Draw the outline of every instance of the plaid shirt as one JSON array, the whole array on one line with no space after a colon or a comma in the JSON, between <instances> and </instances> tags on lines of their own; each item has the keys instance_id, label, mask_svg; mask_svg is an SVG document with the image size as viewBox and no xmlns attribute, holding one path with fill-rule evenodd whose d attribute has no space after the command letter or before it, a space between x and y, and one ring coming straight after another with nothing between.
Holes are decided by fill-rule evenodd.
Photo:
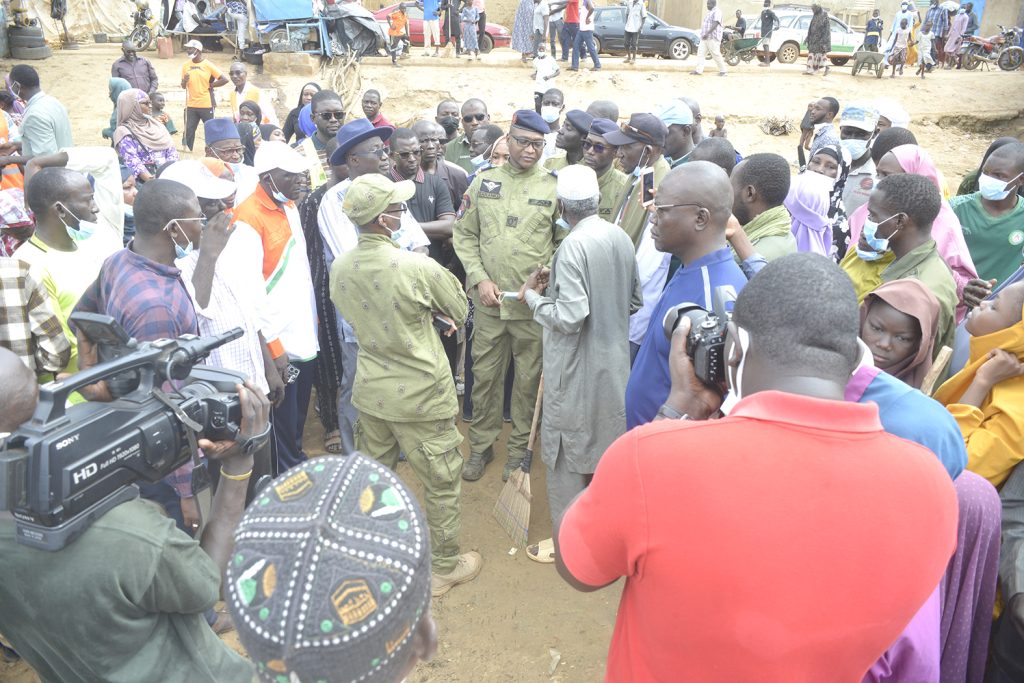
<instances>
[{"instance_id":1,"label":"plaid shirt","mask_svg":"<svg viewBox=\"0 0 1024 683\"><path fill-rule=\"evenodd\" d=\"M0 225L4 230L0 235L0 257L11 256L24 240L14 236L9 231L14 229L34 227L34 218L26 207L23 190L16 188L10 188L5 190L0 190Z\"/></svg>"},{"instance_id":2,"label":"plaid shirt","mask_svg":"<svg viewBox=\"0 0 1024 683\"><path fill-rule=\"evenodd\" d=\"M713 41L721 41L723 33L722 22L722 11L716 6L707 13L702 23L701 38Z\"/></svg>"},{"instance_id":3,"label":"plaid shirt","mask_svg":"<svg viewBox=\"0 0 1024 683\"><path fill-rule=\"evenodd\" d=\"M945 36L949 28L949 23L948 12L940 6L930 7L926 15L924 23L932 23L931 33L935 36Z\"/></svg>"},{"instance_id":4,"label":"plaid shirt","mask_svg":"<svg viewBox=\"0 0 1024 683\"><path fill-rule=\"evenodd\" d=\"M45 287L30 274L30 266L21 260L0 257L0 346L10 349L36 374L55 373L65 368L71 356L71 348Z\"/></svg>"},{"instance_id":5,"label":"plaid shirt","mask_svg":"<svg viewBox=\"0 0 1024 683\"><path fill-rule=\"evenodd\" d=\"M85 292L75 307L75 311L110 315L124 328L128 335L140 341L152 341L199 333L198 320L191 300L178 268L157 263L133 252L130 246L115 253L105 261L97 279ZM191 477L192 464L189 462L164 479L182 497L192 496Z\"/></svg>"}]
</instances>

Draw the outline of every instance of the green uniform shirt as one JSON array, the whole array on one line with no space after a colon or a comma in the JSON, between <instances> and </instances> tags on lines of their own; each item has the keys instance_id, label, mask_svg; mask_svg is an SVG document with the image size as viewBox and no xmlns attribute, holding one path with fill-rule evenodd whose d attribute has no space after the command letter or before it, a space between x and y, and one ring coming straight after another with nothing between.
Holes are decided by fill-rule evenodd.
<instances>
[{"instance_id":1,"label":"green uniform shirt","mask_svg":"<svg viewBox=\"0 0 1024 683\"><path fill-rule=\"evenodd\" d=\"M611 165L606 172L597 178L600 192L599 217L609 222L613 222L615 218L615 213L621 203L629 184L630 177Z\"/></svg>"},{"instance_id":2,"label":"green uniform shirt","mask_svg":"<svg viewBox=\"0 0 1024 683\"><path fill-rule=\"evenodd\" d=\"M562 154L550 157L545 160L543 164L546 169L553 171L558 171L570 165L567 158L567 155L563 152Z\"/></svg>"},{"instance_id":3,"label":"green uniform shirt","mask_svg":"<svg viewBox=\"0 0 1024 683\"><path fill-rule=\"evenodd\" d=\"M476 314L500 315L504 320L531 320L533 315L525 304L507 298L498 309L480 306L475 286L484 280L492 280L503 291L518 291L531 273L541 264L549 263L552 255L566 233L554 224L558 216L555 175L537 164L525 171L515 169L509 162L500 167L480 171L467 191L454 228L453 245L466 270L466 284L477 305Z\"/></svg>"},{"instance_id":4,"label":"green uniform shirt","mask_svg":"<svg viewBox=\"0 0 1024 683\"><path fill-rule=\"evenodd\" d=\"M1000 216L992 216L982 205L980 193L950 198L951 208L960 221L964 238L980 279L994 279L1001 283L1018 269L1022 262L1022 246L1024 242L1024 201L1018 198L1015 208Z\"/></svg>"},{"instance_id":5,"label":"green uniform shirt","mask_svg":"<svg viewBox=\"0 0 1024 683\"><path fill-rule=\"evenodd\" d=\"M356 248L333 262L330 279L331 300L354 330L359 346L352 403L360 412L391 422L418 422L453 417L458 409L455 387L439 336L432 325L434 311L448 315L460 326L464 324L468 311L467 299L458 280L446 269L426 256L402 250L386 235L361 234Z\"/></svg>"},{"instance_id":6,"label":"green uniform shirt","mask_svg":"<svg viewBox=\"0 0 1024 683\"><path fill-rule=\"evenodd\" d=\"M882 283L902 279L916 279L923 283L938 299L940 306L939 323L936 332L934 352L938 353L942 346L953 348L955 329L955 310L958 303L956 283L948 266L939 254L934 240L928 240L926 243L914 249L895 261L882 271L881 278Z\"/></svg>"},{"instance_id":7,"label":"green uniform shirt","mask_svg":"<svg viewBox=\"0 0 1024 683\"><path fill-rule=\"evenodd\" d=\"M445 159L458 165L469 174L477 172L471 160L473 157L469 142L465 136L448 142L445 147Z\"/></svg>"},{"instance_id":8,"label":"green uniform shirt","mask_svg":"<svg viewBox=\"0 0 1024 683\"><path fill-rule=\"evenodd\" d=\"M638 245L648 218L648 210L640 204L642 188L638 178L626 177L632 182L632 186L619 208L616 223L629 235L633 242L635 249ZM671 169L664 157L659 157L654 166L654 188L658 187L664 177Z\"/></svg>"}]
</instances>

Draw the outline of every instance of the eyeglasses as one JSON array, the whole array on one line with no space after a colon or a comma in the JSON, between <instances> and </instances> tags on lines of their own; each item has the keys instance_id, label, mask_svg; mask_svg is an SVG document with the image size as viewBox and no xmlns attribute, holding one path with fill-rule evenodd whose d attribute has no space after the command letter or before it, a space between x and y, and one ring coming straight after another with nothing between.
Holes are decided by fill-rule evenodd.
<instances>
[{"instance_id":1,"label":"eyeglasses","mask_svg":"<svg viewBox=\"0 0 1024 683\"><path fill-rule=\"evenodd\" d=\"M483 113L478 114L463 115L462 119L464 123L469 123L474 120L478 121L482 121L486 119L488 115Z\"/></svg>"},{"instance_id":2,"label":"eyeglasses","mask_svg":"<svg viewBox=\"0 0 1024 683\"><path fill-rule=\"evenodd\" d=\"M399 207L395 212L382 212L381 215L391 217L400 220L402 214L408 211L408 207L406 203L402 203ZM399 215L391 215L396 212Z\"/></svg>"},{"instance_id":3,"label":"eyeglasses","mask_svg":"<svg viewBox=\"0 0 1024 683\"><path fill-rule=\"evenodd\" d=\"M523 147L532 147L535 151L542 151L546 143L546 142L543 138L539 139L534 139L510 135L509 137L519 145Z\"/></svg>"},{"instance_id":4,"label":"eyeglasses","mask_svg":"<svg viewBox=\"0 0 1024 683\"><path fill-rule=\"evenodd\" d=\"M588 140L584 140L582 143L582 149L585 151L593 150L596 154L602 154L615 148L612 146L600 143L592 143Z\"/></svg>"},{"instance_id":5,"label":"eyeglasses","mask_svg":"<svg viewBox=\"0 0 1024 683\"><path fill-rule=\"evenodd\" d=\"M673 208L687 206L694 206L699 208L697 209L703 209L706 207L693 203L680 203L678 204L661 205L653 204L652 203L651 208L660 215Z\"/></svg>"},{"instance_id":6,"label":"eyeglasses","mask_svg":"<svg viewBox=\"0 0 1024 683\"><path fill-rule=\"evenodd\" d=\"M332 119L340 121L343 121L346 115L345 112L321 112L318 114L320 118L326 121Z\"/></svg>"},{"instance_id":7,"label":"eyeglasses","mask_svg":"<svg viewBox=\"0 0 1024 683\"><path fill-rule=\"evenodd\" d=\"M418 158L422 155L420 150L412 150L414 151L395 152L401 159L408 160L414 158Z\"/></svg>"},{"instance_id":8,"label":"eyeglasses","mask_svg":"<svg viewBox=\"0 0 1024 683\"><path fill-rule=\"evenodd\" d=\"M218 159L224 160L224 156L238 157L244 154L244 147L240 146L225 148L217 148L211 146L211 150Z\"/></svg>"},{"instance_id":9,"label":"eyeglasses","mask_svg":"<svg viewBox=\"0 0 1024 683\"><path fill-rule=\"evenodd\" d=\"M381 146L382 147L375 148L366 152L351 152L350 154L354 156L369 157L377 157L381 159L387 158L388 152L385 147Z\"/></svg>"}]
</instances>

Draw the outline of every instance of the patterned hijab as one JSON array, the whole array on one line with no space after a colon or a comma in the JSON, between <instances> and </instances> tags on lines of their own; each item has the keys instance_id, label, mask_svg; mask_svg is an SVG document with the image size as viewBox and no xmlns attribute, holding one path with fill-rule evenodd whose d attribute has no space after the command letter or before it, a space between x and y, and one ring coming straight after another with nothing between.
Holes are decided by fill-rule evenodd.
<instances>
[{"instance_id":1,"label":"patterned hijab","mask_svg":"<svg viewBox=\"0 0 1024 683\"><path fill-rule=\"evenodd\" d=\"M149 96L140 89L127 89L118 96L117 107L117 127L114 132L113 138L115 145L119 144L124 137L132 136L147 149L154 151L166 150L173 147L173 141L165 126L150 116L143 114L141 102L148 100Z\"/></svg>"}]
</instances>

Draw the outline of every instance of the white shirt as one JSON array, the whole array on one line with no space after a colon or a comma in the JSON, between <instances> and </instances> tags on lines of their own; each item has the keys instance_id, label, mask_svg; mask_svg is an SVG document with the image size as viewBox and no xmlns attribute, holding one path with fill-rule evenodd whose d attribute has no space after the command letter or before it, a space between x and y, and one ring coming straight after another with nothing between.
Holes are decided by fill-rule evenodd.
<instances>
[{"instance_id":1,"label":"white shirt","mask_svg":"<svg viewBox=\"0 0 1024 683\"><path fill-rule=\"evenodd\" d=\"M99 210L97 224L114 232L120 241L124 232L124 207L122 183L120 173L120 165L115 151L109 147L76 147L65 148L59 151L67 154L68 162L65 167L69 170L76 171L86 176L92 176L94 180L93 185L94 198ZM124 246L119 242L114 251Z\"/></svg>"},{"instance_id":2,"label":"white shirt","mask_svg":"<svg viewBox=\"0 0 1024 683\"><path fill-rule=\"evenodd\" d=\"M587 18L589 11L584 2L584 0L578 0L579 4L580 27L579 31L593 31L595 26L593 19L596 15L596 11L591 14L591 20L588 22ZM591 0L591 6L594 7L594 0Z\"/></svg>"},{"instance_id":3,"label":"white shirt","mask_svg":"<svg viewBox=\"0 0 1024 683\"><path fill-rule=\"evenodd\" d=\"M671 257L670 254L658 251L650 234L651 222L647 219L636 253L638 273L642 289L643 303L642 308L630 317L629 330L630 341L636 344L641 344L647 331L653 311L659 302L664 290Z\"/></svg>"},{"instance_id":4,"label":"white shirt","mask_svg":"<svg viewBox=\"0 0 1024 683\"><path fill-rule=\"evenodd\" d=\"M543 57L535 57L533 61L536 70L535 83L535 92L542 93L555 86L555 75L559 70L557 62L550 54L545 53Z\"/></svg>"},{"instance_id":5,"label":"white shirt","mask_svg":"<svg viewBox=\"0 0 1024 683\"><path fill-rule=\"evenodd\" d=\"M190 33L194 31L199 24L193 17L199 14L195 4L190 1L186 1L183 7L181 24L185 32Z\"/></svg>"},{"instance_id":6,"label":"white shirt","mask_svg":"<svg viewBox=\"0 0 1024 683\"><path fill-rule=\"evenodd\" d=\"M638 32L640 29L647 15L647 11L643 0L627 0L626 9L626 18L624 30L628 32Z\"/></svg>"},{"instance_id":7,"label":"white shirt","mask_svg":"<svg viewBox=\"0 0 1024 683\"><path fill-rule=\"evenodd\" d=\"M243 336L212 351L206 361L208 365L233 370L249 378L265 393L270 390L266 381L263 348L259 338L261 328L260 307L266 300L266 287L260 269L262 248L259 236L249 225L238 222L216 263L208 304L203 308L197 300L192 281L201 251L195 251L185 258L176 261L176 265L181 271L181 277L192 300L197 315L200 336L212 336L240 327L244 332Z\"/></svg>"}]
</instances>

